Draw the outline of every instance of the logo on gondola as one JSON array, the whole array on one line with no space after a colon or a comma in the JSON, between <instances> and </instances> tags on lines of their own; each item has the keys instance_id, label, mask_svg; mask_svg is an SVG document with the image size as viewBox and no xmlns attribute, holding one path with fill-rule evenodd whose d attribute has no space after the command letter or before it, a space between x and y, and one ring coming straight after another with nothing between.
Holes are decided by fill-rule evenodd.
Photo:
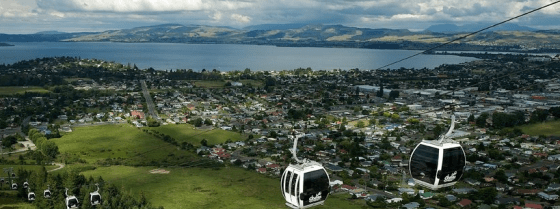
<instances>
[{"instance_id":1,"label":"logo on gondola","mask_svg":"<svg viewBox=\"0 0 560 209\"><path fill-rule=\"evenodd\" d=\"M444 182L448 182L452 181L456 179L457 171L455 171L455 172L449 175L448 175L444 178Z\"/></svg>"},{"instance_id":2,"label":"logo on gondola","mask_svg":"<svg viewBox=\"0 0 560 209\"><path fill-rule=\"evenodd\" d=\"M309 199L309 201L310 203L320 201L322 199L321 192L317 193L315 196L311 196Z\"/></svg>"}]
</instances>

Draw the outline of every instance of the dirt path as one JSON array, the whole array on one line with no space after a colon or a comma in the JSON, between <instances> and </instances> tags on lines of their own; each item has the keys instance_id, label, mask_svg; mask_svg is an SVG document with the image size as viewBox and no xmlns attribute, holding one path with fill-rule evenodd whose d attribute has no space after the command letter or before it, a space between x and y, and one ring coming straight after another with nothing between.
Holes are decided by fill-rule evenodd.
<instances>
[{"instance_id":1,"label":"dirt path","mask_svg":"<svg viewBox=\"0 0 560 209\"><path fill-rule=\"evenodd\" d=\"M52 163L57 166L59 167L48 171L46 172L52 172L58 170L59 170L65 167L65 164L59 163Z\"/></svg>"}]
</instances>

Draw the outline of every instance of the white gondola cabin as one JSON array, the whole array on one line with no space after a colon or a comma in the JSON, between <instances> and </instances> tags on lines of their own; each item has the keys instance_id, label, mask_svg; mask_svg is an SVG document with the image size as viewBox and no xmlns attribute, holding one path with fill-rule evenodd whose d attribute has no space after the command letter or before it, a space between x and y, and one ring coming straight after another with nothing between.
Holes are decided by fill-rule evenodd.
<instances>
[{"instance_id":1,"label":"white gondola cabin","mask_svg":"<svg viewBox=\"0 0 560 209\"><path fill-rule=\"evenodd\" d=\"M98 193L99 189L99 185L97 184L96 183L97 189L97 190L91 193L90 194L90 202L92 206L98 205L101 204L101 196L99 192Z\"/></svg>"},{"instance_id":2,"label":"white gondola cabin","mask_svg":"<svg viewBox=\"0 0 560 209\"><path fill-rule=\"evenodd\" d=\"M26 189L28 188L29 184L26 180L23 184L23 188Z\"/></svg>"},{"instance_id":3,"label":"white gondola cabin","mask_svg":"<svg viewBox=\"0 0 560 209\"><path fill-rule=\"evenodd\" d=\"M448 136L452 133L454 126L454 116L452 116L452 123L450 129L447 134L441 136L439 140L423 141L414 148L409 161L409 172L416 183L434 190L454 185L462 176L465 165L466 159L465 153L461 145L451 140Z\"/></svg>"},{"instance_id":4,"label":"white gondola cabin","mask_svg":"<svg viewBox=\"0 0 560 209\"><path fill-rule=\"evenodd\" d=\"M291 149L294 159L299 163L295 164L290 164L285 170L281 178L281 191L286 201L286 205L292 208L307 208L323 204L327 197L330 191L330 184L329 186L330 179L326 171L321 164L306 159L302 160L299 160L296 155L297 143L297 137L294 140L294 146L292 150Z\"/></svg>"},{"instance_id":5,"label":"white gondola cabin","mask_svg":"<svg viewBox=\"0 0 560 209\"><path fill-rule=\"evenodd\" d=\"M18 188L17 183L15 183L12 179L11 189L13 190L17 190L17 186Z\"/></svg>"},{"instance_id":6,"label":"white gondola cabin","mask_svg":"<svg viewBox=\"0 0 560 209\"><path fill-rule=\"evenodd\" d=\"M65 201L67 209L79 208L78 207L79 203L78 199L74 196L68 196L68 190L66 187L66 193L65 191L66 196Z\"/></svg>"},{"instance_id":7,"label":"white gondola cabin","mask_svg":"<svg viewBox=\"0 0 560 209\"><path fill-rule=\"evenodd\" d=\"M35 193L28 190L28 201L34 201L36 197Z\"/></svg>"},{"instance_id":8,"label":"white gondola cabin","mask_svg":"<svg viewBox=\"0 0 560 209\"><path fill-rule=\"evenodd\" d=\"M44 194L43 192L44 197L48 199L48 197L49 199L52 195L49 187L48 189L44 190Z\"/></svg>"}]
</instances>

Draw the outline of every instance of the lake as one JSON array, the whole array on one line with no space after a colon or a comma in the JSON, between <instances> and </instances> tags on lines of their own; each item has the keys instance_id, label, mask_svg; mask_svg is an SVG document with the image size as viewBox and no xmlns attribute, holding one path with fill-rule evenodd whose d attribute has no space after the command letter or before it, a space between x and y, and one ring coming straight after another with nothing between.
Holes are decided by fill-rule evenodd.
<instances>
[{"instance_id":1,"label":"lake","mask_svg":"<svg viewBox=\"0 0 560 209\"><path fill-rule=\"evenodd\" d=\"M140 68L147 68L152 67L158 70L179 69L207 70L216 69L222 71L242 70L248 68L254 71L261 70L287 70L310 67L315 70L322 70L341 69L345 70L357 68L362 69L375 69L421 51L411 50L388 50L341 48L289 47L281 47L258 45L212 44L151 43L71 42L18 42L12 47L0 47L0 63L11 64L19 61L45 57L62 56L68 56L86 58L93 58L118 62L126 65L128 63L135 64ZM433 68L443 64L456 64L476 60L475 58L446 55L421 55L388 67L394 69L403 67L408 68Z\"/></svg>"}]
</instances>

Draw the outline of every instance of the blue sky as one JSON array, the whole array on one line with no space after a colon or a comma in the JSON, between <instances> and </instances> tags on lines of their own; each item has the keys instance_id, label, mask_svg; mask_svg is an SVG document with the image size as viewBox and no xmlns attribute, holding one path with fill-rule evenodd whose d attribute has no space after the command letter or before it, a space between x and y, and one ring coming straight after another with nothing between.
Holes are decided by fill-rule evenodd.
<instances>
[{"instance_id":1,"label":"blue sky","mask_svg":"<svg viewBox=\"0 0 560 209\"><path fill-rule=\"evenodd\" d=\"M39 31L56 30L66 32L93 31L101 31L169 23L227 26L241 28L249 25L287 23L340 24L351 26L373 28L398 28L416 30L422 30L434 24L445 23L454 23L459 25L477 23L495 23L547 4L556 0L480 0L476 1L454 0L378 0L372 1L358 0L206 0L14 0L0 0L0 33L34 33ZM560 3L546 9L514 21L517 24L542 29L560 29Z\"/></svg>"}]
</instances>

